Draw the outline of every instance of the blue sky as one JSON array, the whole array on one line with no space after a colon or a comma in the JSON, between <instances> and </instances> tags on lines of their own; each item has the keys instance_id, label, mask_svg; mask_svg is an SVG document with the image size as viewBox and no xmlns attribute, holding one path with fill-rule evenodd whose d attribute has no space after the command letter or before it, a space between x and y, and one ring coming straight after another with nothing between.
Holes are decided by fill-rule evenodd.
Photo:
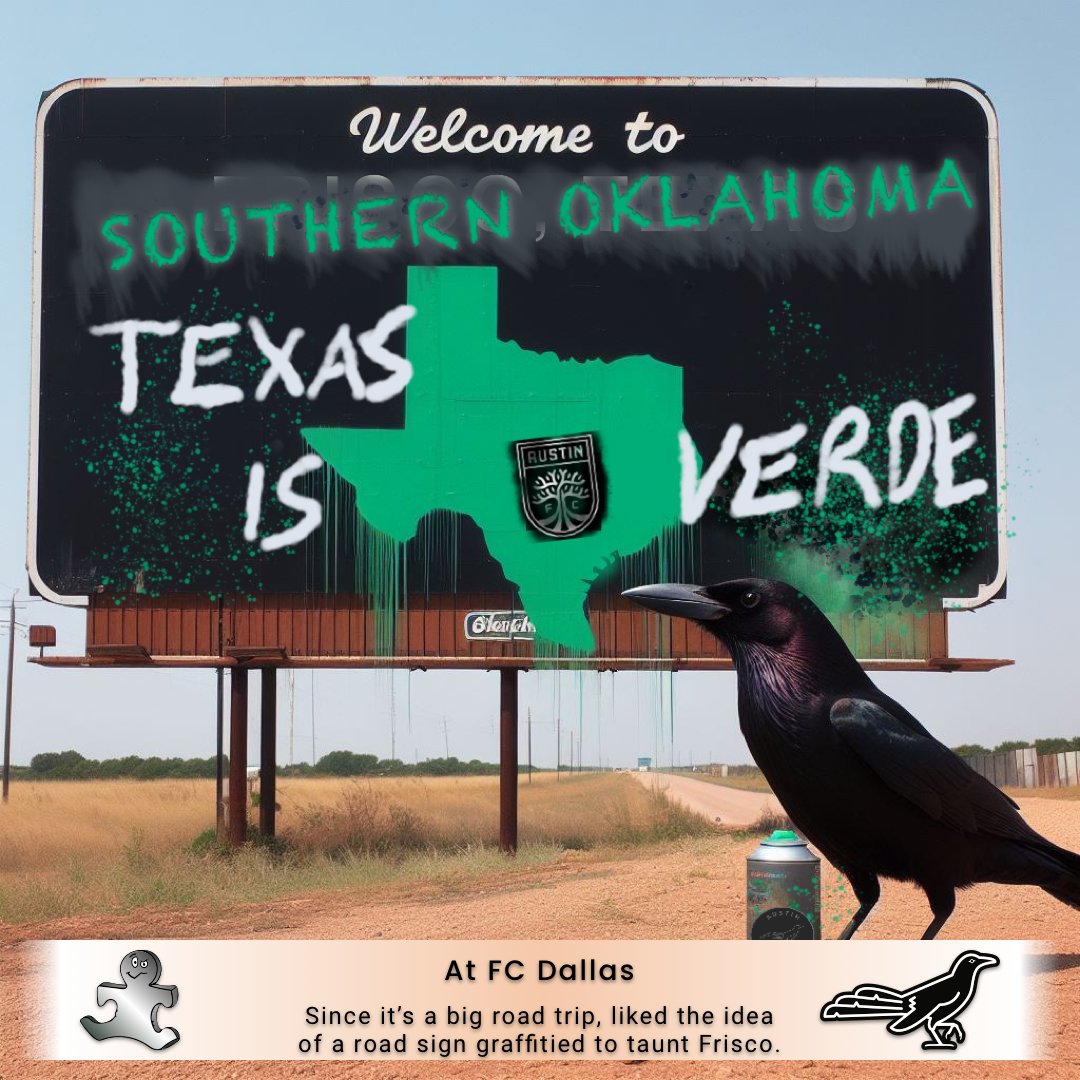
<instances>
[{"instance_id":1,"label":"blue sky","mask_svg":"<svg viewBox=\"0 0 1080 1080\"><path fill-rule=\"evenodd\" d=\"M1009 477L1012 524L1008 600L950 620L953 654L1014 658L1017 666L990 674L880 675L878 680L948 744L1080 732L1074 687L1074 548L1077 541L1077 464L1070 449L1080 378L1076 341L1077 261L1066 253L1080 242L1073 192L1079 167L1075 43L1080 32L1080 5L1066 2L950 2L820 6L776 0L767 5L686 2L677 6L551 2L482 6L415 2L401 7L361 4L318 9L276 2L80 3L56 0L47 7L20 5L8 17L7 56L0 72L3 161L0 194L12 227L0 249L0 285L5 298L0 336L4 381L0 484L0 591L26 590L24 563L34 117L40 92L70 78L91 76L528 74L946 76L965 78L986 90L998 110L1001 131ZM43 750L73 747L95 758L123 754L209 756L214 746L214 679L209 672L148 673L43 671L24 664L25 640L18 639L13 756L18 763ZM626 763L639 754L736 761L748 759L735 720L735 676L679 674L672 695L651 676L554 676L525 675L521 703L535 717L534 755L542 763L554 762L553 711L560 694L563 723L577 729L580 701L586 760ZM311 758L313 707L317 754L343 747L389 755L392 703L398 756L408 759L444 753L443 718L451 752L460 757L496 758L497 678L493 675L322 673L296 676L296 758ZM82 652L81 615L31 602L20 620L56 623L62 651ZM288 710L282 693L282 759L288 757ZM667 709L675 709L673 747Z\"/></svg>"}]
</instances>

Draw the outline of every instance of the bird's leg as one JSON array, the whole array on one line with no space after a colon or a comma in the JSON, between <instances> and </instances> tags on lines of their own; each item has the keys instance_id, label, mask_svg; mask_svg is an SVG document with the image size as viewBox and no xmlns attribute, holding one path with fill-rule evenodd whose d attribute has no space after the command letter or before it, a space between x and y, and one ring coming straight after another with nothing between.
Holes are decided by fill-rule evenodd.
<instances>
[{"instance_id":1,"label":"bird's leg","mask_svg":"<svg viewBox=\"0 0 1080 1080\"><path fill-rule=\"evenodd\" d=\"M847 925L840 935L839 940L849 940L864 921L880 897L880 888L878 876L870 872L845 869L844 872L852 886L860 905Z\"/></svg>"},{"instance_id":2,"label":"bird's leg","mask_svg":"<svg viewBox=\"0 0 1080 1080\"><path fill-rule=\"evenodd\" d=\"M957 1020L951 1020L939 1025L939 1029L943 1031L947 1029L949 1037L960 1043L964 1042L965 1036L964 1030Z\"/></svg>"},{"instance_id":3,"label":"bird's leg","mask_svg":"<svg viewBox=\"0 0 1080 1080\"><path fill-rule=\"evenodd\" d=\"M956 1049L956 1044L947 1040L941 1032L950 1025L945 1024L939 1025L934 1024L932 1018L928 1018L925 1026L929 1036L935 1041L922 1043L922 1048L927 1049L933 1049L937 1048L946 1049Z\"/></svg>"},{"instance_id":4,"label":"bird's leg","mask_svg":"<svg viewBox=\"0 0 1080 1080\"><path fill-rule=\"evenodd\" d=\"M934 918L922 936L923 941L933 939L952 914L955 908L955 892L952 887L944 886L926 890Z\"/></svg>"}]
</instances>

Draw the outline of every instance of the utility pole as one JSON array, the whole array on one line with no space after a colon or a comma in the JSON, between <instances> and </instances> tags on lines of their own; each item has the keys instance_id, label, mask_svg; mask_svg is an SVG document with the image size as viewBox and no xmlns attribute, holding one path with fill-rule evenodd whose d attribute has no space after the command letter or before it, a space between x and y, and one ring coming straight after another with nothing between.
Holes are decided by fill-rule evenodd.
<instances>
[{"instance_id":1,"label":"utility pole","mask_svg":"<svg viewBox=\"0 0 1080 1080\"><path fill-rule=\"evenodd\" d=\"M531 706L527 710L527 744L528 766L528 782L531 786L533 780L532 771L531 726L532 728L531 713Z\"/></svg>"},{"instance_id":2,"label":"utility pole","mask_svg":"<svg viewBox=\"0 0 1080 1080\"><path fill-rule=\"evenodd\" d=\"M15 592L13 592L10 603L9 626L9 643L7 673L7 692L5 714L4 748L2 776L2 802L7 804L9 797L11 728L12 724L12 705L15 627Z\"/></svg>"},{"instance_id":3,"label":"utility pole","mask_svg":"<svg viewBox=\"0 0 1080 1080\"><path fill-rule=\"evenodd\" d=\"M441 724L444 735L445 760L449 760L450 754L449 755L448 734L448 721L443 717Z\"/></svg>"},{"instance_id":4,"label":"utility pole","mask_svg":"<svg viewBox=\"0 0 1080 1080\"><path fill-rule=\"evenodd\" d=\"M311 675L311 698L312 750L312 765L316 765L316 734L315 730L316 714L315 678L316 672L312 668Z\"/></svg>"},{"instance_id":5,"label":"utility pole","mask_svg":"<svg viewBox=\"0 0 1080 1080\"><path fill-rule=\"evenodd\" d=\"M557 762L557 783L561 778L561 717L557 716L556 722L557 744L557 752L556 756Z\"/></svg>"},{"instance_id":6,"label":"utility pole","mask_svg":"<svg viewBox=\"0 0 1080 1080\"><path fill-rule=\"evenodd\" d=\"M394 677L394 669L390 670L390 723L391 745L391 761L396 760L396 701Z\"/></svg>"},{"instance_id":7,"label":"utility pole","mask_svg":"<svg viewBox=\"0 0 1080 1080\"><path fill-rule=\"evenodd\" d=\"M224 668L219 665L216 669L216 728L216 827L218 838L222 837L225 826L224 781ZM218 597L218 644L219 658L223 652L223 600Z\"/></svg>"},{"instance_id":8,"label":"utility pole","mask_svg":"<svg viewBox=\"0 0 1080 1080\"><path fill-rule=\"evenodd\" d=\"M295 764L295 669L290 668L288 676L290 713L289 764L291 765Z\"/></svg>"}]
</instances>

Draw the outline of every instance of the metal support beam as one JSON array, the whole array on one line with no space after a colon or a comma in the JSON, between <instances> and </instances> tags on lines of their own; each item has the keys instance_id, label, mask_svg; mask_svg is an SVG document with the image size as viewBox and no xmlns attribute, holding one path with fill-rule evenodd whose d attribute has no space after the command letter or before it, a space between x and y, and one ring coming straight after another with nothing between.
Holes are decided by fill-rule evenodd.
<instances>
[{"instance_id":1,"label":"metal support beam","mask_svg":"<svg viewBox=\"0 0 1080 1080\"><path fill-rule=\"evenodd\" d=\"M516 852L518 843L518 669L502 669L500 673L500 847L502 851L512 854Z\"/></svg>"},{"instance_id":2,"label":"metal support beam","mask_svg":"<svg viewBox=\"0 0 1080 1080\"><path fill-rule=\"evenodd\" d=\"M224 838L225 822L224 768L223 762L224 754L224 668L218 667L216 671L216 829L219 840Z\"/></svg>"},{"instance_id":3,"label":"metal support beam","mask_svg":"<svg viewBox=\"0 0 1080 1080\"><path fill-rule=\"evenodd\" d=\"M264 836L274 836L276 825L276 745L277 721L276 668L262 668L261 705L260 767L260 784L259 829Z\"/></svg>"},{"instance_id":4,"label":"metal support beam","mask_svg":"<svg viewBox=\"0 0 1080 1080\"><path fill-rule=\"evenodd\" d=\"M5 710L5 721L3 745L2 788L2 802L7 804L9 797L11 742L14 651L15 625L15 595L13 591L10 607L9 628L9 644L7 666L7 690Z\"/></svg>"},{"instance_id":5,"label":"metal support beam","mask_svg":"<svg viewBox=\"0 0 1080 1080\"><path fill-rule=\"evenodd\" d=\"M228 814L229 840L231 846L238 847L246 841L247 825L247 785L246 780L248 744L248 670L237 666L231 673L230 749L229 772L229 810Z\"/></svg>"}]
</instances>

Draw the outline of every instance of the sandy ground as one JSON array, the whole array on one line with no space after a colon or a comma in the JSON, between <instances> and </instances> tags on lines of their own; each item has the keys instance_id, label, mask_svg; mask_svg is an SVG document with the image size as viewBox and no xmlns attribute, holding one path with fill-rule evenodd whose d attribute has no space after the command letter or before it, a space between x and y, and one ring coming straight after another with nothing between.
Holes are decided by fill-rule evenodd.
<instances>
[{"instance_id":1,"label":"sandy ground","mask_svg":"<svg viewBox=\"0 0 1080 1080\"><path fill-rule=\"evenodd\" d=\"M743 827L753 825L767 809L780 814L784 813L777 799L770 794L747 791L709 783L688 777L669 774L635 772L635 776L647 787L665 792L669 798L679 802L712 821L729 826Z\"/></svg>"},{"instance_id":2,"label":"sandy ground","mask_svg":"<svg viewBox=\"0 0 1080 1080\"><path fill-rule=\"evenodd\" d=\"M352 939L379 937L405 939L662 939L740 939L744 931L742 899L744 860L754 841L718 841L708 858L678 850L658 857L605 861L569 856L564 863L446 890L431 886L405 886L363 903L347 893L329 893L240 907L218 915L202 910L147 910L128 917L82 917L29 926L0 927L0 1076L5 1080L127 1080L133 1074L130 1063L27 1062L20 1033L30 1020L23 990L29 975L29 939L138 937ZM154 1062L138 1065L138 1074L166 1080L275 1080L280 1077L343 1076L386 1079L459 1077L585 1080L589 1077L659 1080L759 1076L808 1079L838 1076L884 1080L988 1077L1003 1080L1060 1080L1080 1076L1080 915L1031 888L983 885L964 893L942 938L991 940L1020 937L1041 942L1034 980L1052 1061L1011 1063L944 1061L886 1063L780 1061L773 1063L683 1062L380 1062L376 1063ZM917 938L930 918L923 896L910 886L886 883L882 900L862 931L869 938ZM1021 805L1028 820L1048 837L1075 850L1080 849L1080 802L1028 799ZM829 886L837 877L823 869L824 905L840 912Z\"/></svg>"}]
</instances>

